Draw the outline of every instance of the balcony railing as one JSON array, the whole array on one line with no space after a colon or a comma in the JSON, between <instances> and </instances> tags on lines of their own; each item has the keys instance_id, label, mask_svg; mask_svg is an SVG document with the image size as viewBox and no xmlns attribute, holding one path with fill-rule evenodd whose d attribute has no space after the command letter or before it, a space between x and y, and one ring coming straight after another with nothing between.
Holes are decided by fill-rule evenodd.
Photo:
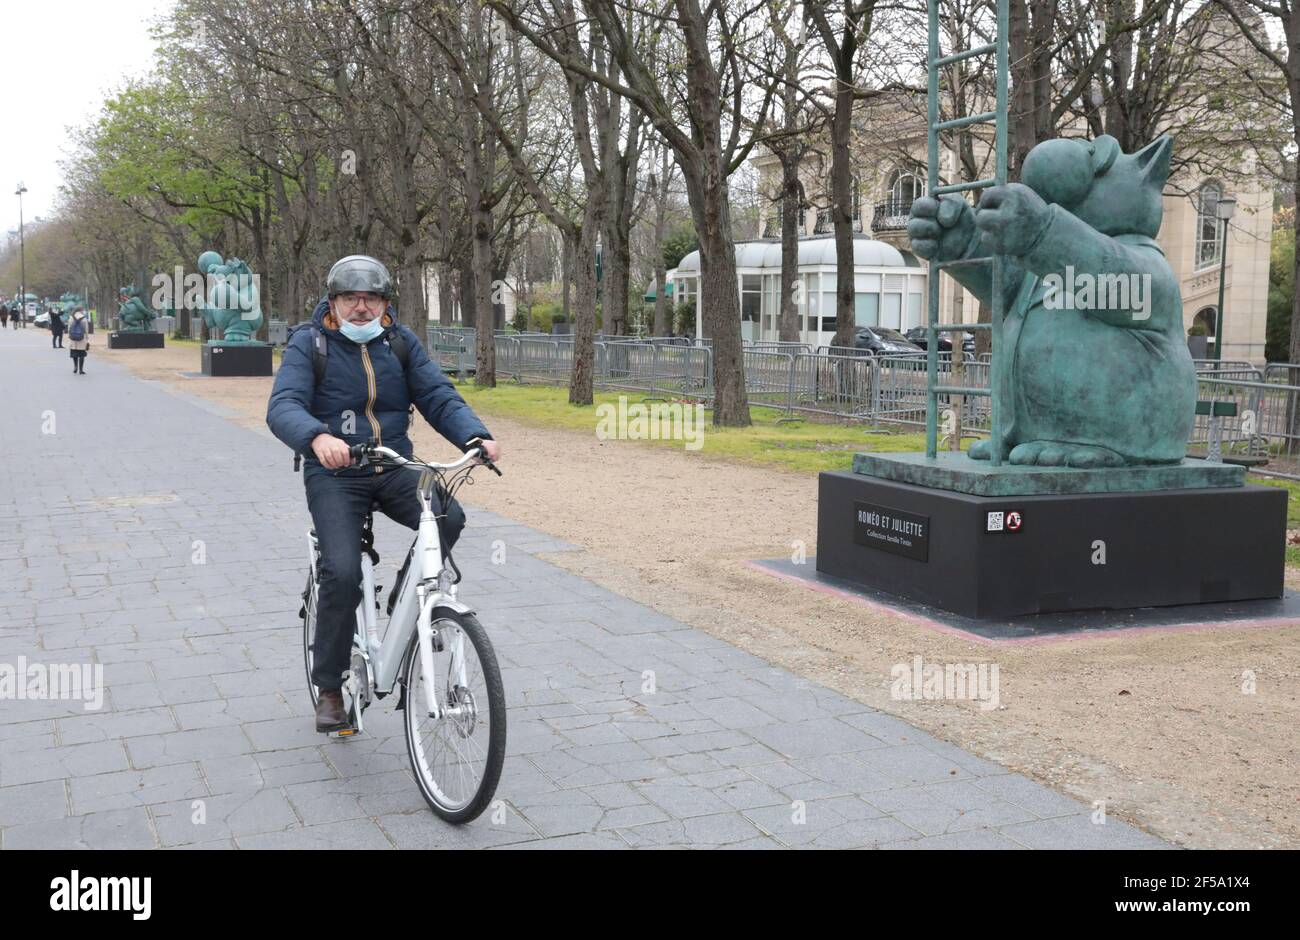
<instances>
[{"instance_id":1,"label":"balcony railing","mask_svg":"<svg viewBox=\"0 0 1300 940\"><path fill-rule=\"evenodd\" d=\"M818 209L814 233L820 235L834 233L834 222L831 209ZM860 213L855 213L851 220L851 231L862 232L862 221Z\"/></svg>"},{"instance_id":2,"label":"balcony railing","mask_svg":"<svg viewBox=\"0 0 1300 940\"><path fill-rule=\"evenodd\" d=\"M872 229L876 232L901 230L905 229L909 217L913 199L909 198L891 198L884 202L876 204L872 220Z\"/></svg>"}]
</instances>

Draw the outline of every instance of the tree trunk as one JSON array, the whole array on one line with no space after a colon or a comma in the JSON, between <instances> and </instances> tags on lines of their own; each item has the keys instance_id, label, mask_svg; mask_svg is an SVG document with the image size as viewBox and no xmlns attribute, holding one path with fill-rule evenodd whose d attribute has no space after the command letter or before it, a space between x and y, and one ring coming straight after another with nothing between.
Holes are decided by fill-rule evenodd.
<instances>
[{"instance_id":1,"label":"tree trunk","mask_svg":"<svg viewBox=\"0 0 1300 940\"><path fill-rule=\"evenodd\" d=\"M595 311L596 307L595 252L596 233L600 230L599 208L593 199L585 209L576 249L573 254L574 280L576 303L573 325L573 353L569 395L569 403L577 405L591 405L593 401Z\"/></svg>"},{"instance_id":2,"label":"tree trunk","mask_svg":"<svg viewBox=\"0 0 1300 940\"><path fill-rule=\"evenodd\" d=\"M505 292L508 288L507 284L509 259L494 256L493 262L490 301L492 306L494 329L505 329L507 325L506 316Z\"/></svg>"},{"instance_id":3,"label":"tree trunk","mask_svg":"<svg viewBox=\"0 0 1300 940\"><path fill-rule=\"evenodd\" d=\"M850 153L854 86L852 73L855 46L846 38L846 48L838 55L835 109L832 124L832 215L836 247L836 330L832 344L846 347L853 346L855 289L854 238L852 227L852 157Z\"/></svg>"},{"instance_id":4,"label":"tree trunk","mask_svg":"<svg viewBox=\"0 0 1300 940\"><path fill-rule=\"evenodd\" d=\"M566 234L562 239L562 313L566 320L571 322L570 292L573 276L573 245L570 237Z\"/></svg>"},{"instance_id":5,"label":"tree trunk","mask_svg":"<svg viewBox=\"0 0 1300 940\"><path fill-rule=\"evenodd\" d=\"M437 267L439 310L438 324L445 326L450 325L454 322L454 289L452 283L453 266L447 262L443 261L438 263Z\"/></svg>"},{"instance_id":6,"label":"tree trunk","mask_svg":"<svg viewBox=\"0 0 1300 940\"><path fill-rule=\"evenodd\" d=\"M466 253L459 266L459 309L462 328L476 328L475 289L475 282L472 257L471 253Z\"/></svg>"},{"instance_id":7,"label":"tree trunk","mask_svg":"<svg viewBox=\"0 0 1300 940\"><path fill-rule=\"evenodd\" d=\"M779 340L783 342L798 342L799 334L798 313L794 293L798 272L798 247L801 226L799 164L796 150L782 155L781 240L782 244L780 286Z\"/></svg>"},{"instance_id":8,"label":"tree trunk","mask_svg":"<svg viewBox=\"0 0 1300 940\"><path fill-rule=\"evenodd\" d=\"M751 424L744 378L743 345L741 339L740 303L726 175L717 171L717 162L720 158L715 150L711 173L706 177L703 168L683 168L700 244L700 284L699 301L703 334L712 342L715 399L712 422L718 426L747 426Z\"/></svg>"},{"instance_id":9,"label":"tree trunk","mask_svg":"<svg viewBox=\"0 0 1300 940\"><path fill-rule=\"evenodd\" d=\"M491 238L493 229L492 212L480 204L475 206L472 250L474 279L473 304L475 312L476 336L476 368L475 385L482 387L496 387L495 364L494 311L491 297L492 291L492 249Z\"/></svg>"}]
</instances>

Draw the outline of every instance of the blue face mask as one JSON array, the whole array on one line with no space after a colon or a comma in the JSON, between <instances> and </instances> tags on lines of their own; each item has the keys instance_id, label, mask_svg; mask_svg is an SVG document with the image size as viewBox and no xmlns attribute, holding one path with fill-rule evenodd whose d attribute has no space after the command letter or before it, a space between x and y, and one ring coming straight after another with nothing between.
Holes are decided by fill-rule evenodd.
<instances>
[{"instance_id":1,"label":"blue face mask","mask_svg":"<svg viewBox=\"0 0 1300 940\"><path fill-rule=\"evenodd\" d=\"M357 325L343 319L340 324L340 330L349 339L360 344L365 344L381 335L383 331L382 317L377 317L362 325Z\"/></svg>"}]
</instances>

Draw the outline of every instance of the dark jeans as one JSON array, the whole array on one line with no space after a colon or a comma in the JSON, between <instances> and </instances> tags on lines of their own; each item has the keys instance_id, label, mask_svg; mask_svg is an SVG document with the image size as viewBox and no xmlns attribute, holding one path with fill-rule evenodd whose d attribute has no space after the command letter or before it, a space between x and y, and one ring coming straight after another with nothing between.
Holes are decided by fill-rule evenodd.
<instances>
[{"instance_id":1,"label":"dark jeans","mask_svg":"<svg viewBox=\"0 0 1300 940\"><path fill-rule=\"evenodd\" d=\"M321 556L317 617L315 629L313 683L321 689L340 689L343 672L349 668L356 609L362 598L361 539L366 512L373 501L385 515L411 529L418 528L420 506L416 495L419 476L418 472L389 468L378 474L338 475L318 470L305 474L306 493ZM454 545L464 527L466 515L453 499L440 526L446 552ZM435 492L433 511L441 516L443 512Z\"/></svg>"},{"instance_id":2,"label":"dark jeans","mask_svg":"<svg viewBox=\"0 0 1300 940\"><path fill-rule=\"evenodd\" d=\"M52 348L62 348L62 338L63 336L62 332L57 332L52 334Z\"/></svg>"}]
</instances>

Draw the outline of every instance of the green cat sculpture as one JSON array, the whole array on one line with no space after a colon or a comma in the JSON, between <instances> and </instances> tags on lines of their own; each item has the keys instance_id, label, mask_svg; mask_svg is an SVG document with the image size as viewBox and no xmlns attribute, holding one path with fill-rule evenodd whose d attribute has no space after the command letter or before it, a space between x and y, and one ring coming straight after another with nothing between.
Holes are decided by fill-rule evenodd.
<instances>
[{"instance_id":1,"label":"green cat sculpture","mask_svg":"<svg viewBox=\"0 0 1300 940\"><path fill-rule=\"evenodd\" d=\"M263 321L257 277L247 263L235 257L225 261L216 251L206 251L198 258L197 267L205 276L208 287L202 314L212 337L208 343L253 343L252 337Z\"/></svg>"},{"instance_id":2,"label":"green cat sculpture","mask_svg":"<svg viewBox=\"0 0 1300 940\"><path fill-rule=\"evenodd\" d=\"M1005 295L1003 338L1002 426L1010 464L1088 468L1176 463L1184 457L1195 414L1196 372L1185 342L1180 287L1156 240L1163 212L1162 191L1169 173L1172 139L1164 136L1133 154L1123 154L1115 138L1102 136L1093 141L1057 139L1038 144L1025 159L1020 182L986 189L976 210L959 196L922 197L913 204L907 230L915 252L925 259L944 261L1003 254ZM984 303L992 302L992 278L989 264L946 269ZM972 459L989 459L992 441L984 440L969 448Z\"/></svg>"},{"instance_id":3,"label":"green cat sculpture","mask_svg":"<svg viewBox=\"0 0 1300 940\"><path fill-rule=\"evenodd\" d=\"M132 285L119 291L120 308L118 314L119 321L123 332L147 332L153 329L154 313L141 297L138 288Z\"/></svg>"}]
</instances>

